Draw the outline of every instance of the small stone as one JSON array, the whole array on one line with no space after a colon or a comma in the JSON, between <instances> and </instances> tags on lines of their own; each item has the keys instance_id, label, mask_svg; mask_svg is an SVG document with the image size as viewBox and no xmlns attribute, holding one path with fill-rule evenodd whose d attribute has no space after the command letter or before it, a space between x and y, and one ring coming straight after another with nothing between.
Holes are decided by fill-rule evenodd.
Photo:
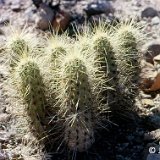
<instances>
[{"instance_id":1,"label":"small stone","mask_svg":"<svg viewBox=\"0 0 160 160\"><path fill-rule=\"evenodd\" d=\"M16 12L20 11L21 9L21 1L19 0L15 0L11 2L11 9Z\"/></svg>"},{"instance_id":2,"label":"small stone","mask_svg":"<svg viewBox=\"0 0 160 160\"><path fill-rule=\"evenodd\" d=\"M144 140L148 141L152 140L156 140L157 138L157 141L160 137L160 129L158 129L153 131L152 131L144 134Z\"/></svg>"},{"instance_id":3,"label":"small stone","mask_svg":"<svg viewBox=\"0 0 160 160\"><path fill-rule=\"evenodd\" d=\"M20 4L13 4L15 5L11 5L11 9L16 12L17 12L21 10L21 8Z\"/></svg>"},{"instance_id":4,"label":"small stone","mask_svg":"<svg viewBox=\"0 0 160 160\"><path fill-rule=\"evenodd\" d=\"M147 159L148 160L160 160L160 154L148 154Z\"/></svg>"},{"instance_id":5,"label":"small stone","mask_svg":"<svg viewBox=\"0 0 160 160\"><path fill-rule=\"evenodd\" d=\"M106 1L100 1L96 2L93 2L88 4L87 8L85 9L84 10L88 16L95 15L103 13L110 14L108 13L113 13L114 11L114 10L110 2Z\"/></svg>"},{"instance_id":6,"label":"small stone","mask_svg":"<svg viewBox=\"0 0 160 160\"><path fill-rule=\"evenodd\" d=\"M32 0L33 3L38 9L39 7L42 2L42 0Z\"/></svg>"},{"instance_id":7,"label":"small stone","mask_svg":"<svg viewBox=\"0 0 160 160\"><path fill-rule=\"evenodd\" d=\"M145 93L141 91L140 94L143 100L144 99L151 99L152 98L150 94L145 94Z\"/></svg>"},{"instance_id":8,"label":"small stone","mask_svg":"<svg viewBox=\"0 0 160 160\"><path fill-rule=\"evenodd\" d=\"M151 23L152 25L156 25L160 24L160 19L157 15L156 17L152 18Z\"/></svg>"},{"instance_id":9,"label":"small stone","mask_svg":"<svg viewBox=\"0 0 160 160\"><path fill-rule=\"evenodd\" d=\"M9 23L9 17L7 16L3 17L0 17L0 25L5 25Z\"/></svg>"},{"instance_id":10,"label":"small stone","mask_svg":"<svg viewBox=\"0 0 160 160\"><path fill-rule=\"evenodd\" d=\"M1 131L0 134L0 143L8 142L10 138L10 134L4 131Z\"/></svg>"},{"instance_id":11,"label":"small stone","mask_svg":"<svg viewBox=\"0 0 160 160\"><path fill-rule=\"evenodd\" d=\"M154 115L150 115L152 116L149 116L148 122L151 126L156 128L160 128L160 116Z\"/></svg>"},{"instance_id":12,"label":"small stone","mask_svg":"<svg viewBox=\"0 0 160 160\"><path fill-rule=\"evenodd\" d=\"M152 18L159 15L158 14L157 10L155 10L155 9L151 7L148 7L146 8L142 11L141 16L142 18L146 17L147 18L151 17Z\"/></svg>"},{"instance_id":13,"label":"small stone","mask_svg":"<svg viewBox=\"0 0 160 160\"><path fill-rule=\"evenodd\" d=\"M151 112L152 111L154 115L160 116L160 107L159 106L157 107L151 108Z\"/></svg>"},{"instance_id":14,"label":"small stone","mask_svg":"<svg viewBox=\"0 0 160 160\"><path fill-rule=\"evenodd\" d=\"M144 56L146 61L150 63L154 64L154 62L153 58L158 55L160 54L160 39L151 41L150 42L145 44L142 48L142 52Z\"/></svg>"},{"instance_id":15,"label":"small stone","mask_svg":"<svg viewBox=\"0 0 160 160\"><path fill-rule=\"evenodd\" d=\"M1 123L8 122L10 118L10 115L5 113L1 113L0 116L0 121Z\"/></svg>"},{"instance_id":16,"label":"small stone","mask_svg":"<svg viewBox=\"0 0 160 160\"><path fill-rule=\"evenodd\" d=\"M56 15L52 23L52 26L54 30L58 32L58 33L66 30L69 25L71 17L69 13L62 10L60 10Z\"/></svg>"},{"instance_id":17,"label":"small stone","mask_svg":"<svg viewBox=\"0 0 160 160\"><path fill-rule=\"evenodd\" d=\"M44 3L40 4L40 5L37 16L35 22L36 20L36 24L38 28L44 30L48 29L51 24L52 21L54 17L54 13L52 9L48 6L45 4Z\"/></svg>"},{"instance_id":18,"label":"small stone","mask_svg":"<svg viewBox=\"0 0 160 160\"><path fill-rule=\"evenodd\" d=\"M0 160L6 160L7 158L5 154L0 151Z\"/></svg>"},{"instance_id":19,"label":"small stone","mask_svg":"<svg viewBox=\"0 0 160 160\"><path fill-rule=\"evenodd\" d=\"M142 99L142 103L143 105L148 107L148 106L152 107L150 106L154 106L154 101L151 99Z\"/></svg>"},{"instance_id":20,"label":"small stone","mask_svg":"<svg viewBox=\"0 0 160 160\"><path fill-rule=\"evenodd\" d=\"M0 0L0 5L3 4L5 4L5 1L4 0Z\"/></svg>"},{"instance_id":21,"label":"small stone","mask_svg":"<svg viewBox=\"0 0 160 160\"><path fill-rule=\"evenodd\" d=\"M28 22L33 22L34 23L35 22L36 14L36 9L31 7L30 7L28 8L27 8L25 12L26 18Z\"/></svg>"}]
</instances>

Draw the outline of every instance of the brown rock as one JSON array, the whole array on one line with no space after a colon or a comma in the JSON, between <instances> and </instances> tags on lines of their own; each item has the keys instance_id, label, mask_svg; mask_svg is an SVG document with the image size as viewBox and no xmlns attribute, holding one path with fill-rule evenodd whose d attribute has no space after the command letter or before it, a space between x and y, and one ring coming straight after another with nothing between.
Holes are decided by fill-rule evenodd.
<instances>
[{"instance_id":1,"label":"brown rock","mask_svg":"<svg viewBox=\"0 0 160 160\"><path fill-rule=\"evenodd\" d=\"M145 91L150 88L151 88L152 84L153 85L155 77L156 77L157 73L157 72L153 65L143 60L141 64L142 67L140 75L140 88Z\"/></svg>"},{"instance_id":2,"label":"brown rock","mask_svg":"<svg viewBox=\"0 0 160 160\"><path fill-rule=\"evenodd\" d=\"M153 84L152 85L147 91L156 91L160 89L160 73L158 73L154 80Z\"/></svg>"},{"instance_id":3,"label":"brown rock","mask_svg":"<svg viewBox=\"0 0 160 160\"><path fill-rule=\"evenodd\" d=\"M144 56L146 61L152 64L154 64L154 62L153 58L158 55L160 54L160 40L156 40L152 41L144 45L142 49L142 52Z\"/></svg>"},{"instance_id":4,"label":"brown rock","mask_svg":"<svg viewBox=\"0 0 160 160\"><path fill-rule=\"evenodd\" d=\"M52 26L55 31L60 32L65 31L67 28L70 22L70 20L71 18L69 13L65 12L62 10L60 10L56 15L53 21Z\"/></svg>"},{"instance_id":5,"label":"brown rock","mask_svg":"<svg viewBox=\"0 0 160 160\"><path fill-rule=\"evenodd\" d=\"M51 24L52 21L54 17L54 13L52 9L45 4L44 3L40 4L40 5L37 16L36 17L36 24L38 28L44 30L48 29Z\"/></svg>"}]
</instances>

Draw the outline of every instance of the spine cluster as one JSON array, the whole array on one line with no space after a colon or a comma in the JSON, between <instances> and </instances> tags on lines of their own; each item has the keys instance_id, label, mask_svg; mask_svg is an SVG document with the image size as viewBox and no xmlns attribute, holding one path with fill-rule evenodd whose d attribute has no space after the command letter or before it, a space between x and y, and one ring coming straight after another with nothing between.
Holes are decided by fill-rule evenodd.
<instances>
[{"instance_id":1,"label":"spine cluster","mask_svg":"<svg viewBox=\"0 0 160 160\"><path fill-rule=\"evenodd\" d=\"M16 55L11 57L14 68L13 78L17 85L18 90L21 94L24 101L27 105L27 111L35 125L38 129L41 121L45 120L46 112L45 105L46 101L54 97L54 104L50 106L53 110L55 109L56 115L63 123L63 140L70 150L78 151L80 152L88 150L93 145L95 138L96 126L100 118L102 112L108 109L100 106L110 107L111 111L113 106L111 105L113 101L120 102L124 102L122 94L132 98L131 95L135 95L137 90L137 81L139 65L139 56L137 46L141 38L139 32L139 28L135 27L132 23L123 23L108 31L105 27L100 26L96 28L95 32L91 33L91 31L87 32L86 35L77 35L77 40L70 39L68 40L67 35L57 36L59 35L54 35L48 42L48 46L42 55L41 59L44 59L45 65L39 62L39 58L33 59L31 55L33 50L28 42L27 36L15 36L7 45L10 50L8 50ZM50 98L51 92L54 93ZM44 73L45 77L40 73ZM48 89L44 89L46 85ZM118 109L117 106L113 109ZM45 98L47 94L48 99Z\"/></svg>"}]
</instances>

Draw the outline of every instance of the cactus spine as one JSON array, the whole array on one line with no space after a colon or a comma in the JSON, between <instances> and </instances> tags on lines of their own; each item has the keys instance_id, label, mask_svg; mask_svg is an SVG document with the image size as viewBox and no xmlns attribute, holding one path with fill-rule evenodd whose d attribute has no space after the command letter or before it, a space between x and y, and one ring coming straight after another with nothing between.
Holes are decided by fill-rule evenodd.
<instances>
[{"instance_id":1,"label":"cactus spine","mask_svg":"<svg viewBox=\"0 0 160 160\"><path fill-rule=\"evenodd\" d=\"M35 51L39 42L38 38L34 38L37 37L33 34L29 33L29 30L25 29L27 28L25 27L22 29L18 28L20 27L15 28L11 27L10 30L11 30L10 34L8 34L6 42L6 47L9 53L10 57L9 56L10 61L10 65L11 69L15 69L14 68L24 53L27 53L29 55L33 50Z\"/></svg>"},{"instance_id":2,"label":"cactus spine","mask_svg":"<svg viewBox=\"0 0 160 160\"><path fill-rule=\"evenodd\" d=\"M95 32L93 36L93 47L95 55L95 64L98 69L98 71L96 74L97 77L103 77L103 84L99 87L101 94L100 98L104 99L103 102L105 104L102 109L106 110L106 104L108 104L113 103L113 102L115 99L115 90L114 92L115 87L117 84L117 79L116 75L117 71L117 67L115 63L115 59L112 45L110 35L110 31L105 29L103 25L101 23L101 25L97 27ZM104 82L105 80L105 84ZM108 109L108 106L107 107Z\"/></svg>"},{"instance_id":3,"label":"cactus spine","mask_svg":"<svg viewBox=\"0 0 160 160\"><path fill-rule=\"evenodd\" d=\"M45 107L44 109L45 101L45 97L43 80L38 66L34 60L30 58L26 57L27 58L22 58L15 69L15 81L17 81L17 84L21 92L23 98L27 105L27 111L34 125L36 130L41 131L42 131L41 125L40 124L40 120L42 120L44 118L45 114Z\"/></svg>"},{"instance_id":4,"label":"cactus spine","mask_svg":"<svg viewBox=\"0 0 160 160\"><path fill-rule=\"evenodd\" d=\"M137 47L137 46L139 42L142 38L139 32L139 29L135 27L133 23L129 22L131 23L121 24L121 25L117 27L116 33L114 37L117 39L115 40L116 44L115 46L116 52L116 56L118 69L119 75L118 74L119 79L120 89L121 89L128 94L133 94L134 92L137 88L136 84L138 79L139 67L139 53Z\"/></svg>"},{"instance_id":5,"label":"cactus spine","mask_svg":"<svg viewBox=\"0 0 160 160\"><path fill-rule=\"evenodd\" d=\"M59 71L59 80L56 82L59 82L58 87L58 92L57 94L60 105L59 115L63 118L65 119L64 128L65 128L64 135L64 139L69 149L77 151L84 151L88 149L92 144L94 141L94 133L93 129L94 125L93 118L93 97L90 83L87 68L84 62L78 55L78 53L73 54L72 51L70 54L66 55L65 60L61 66L60 70Z\"/></svg>"}]
</instances>

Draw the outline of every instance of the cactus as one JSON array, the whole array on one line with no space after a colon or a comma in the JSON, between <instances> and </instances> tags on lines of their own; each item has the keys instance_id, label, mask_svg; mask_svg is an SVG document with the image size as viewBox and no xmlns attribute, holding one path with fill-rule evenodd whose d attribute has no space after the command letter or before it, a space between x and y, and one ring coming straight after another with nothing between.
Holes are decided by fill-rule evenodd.
<instances>
[{"instance_id":1,"label":"cactus","mask_svg":"<svg viewBox=\"0 0 160 160\"><path fill-rule=\"evenodd\" d=\"M70 150L78 151L80 152L85 151L91 146L94 141L94 122L93 118L94 114L94 106L95 106L93 93L92 86L90 79L92 73L87 70L91 69L87 66L90 62L89 58L85 60L83 55L78 53L76 48L76 51L71 50L67 55L62 58L60 55L61 63L61 67L56 69L58 69L59 74L57 82L57 88L56 93L60 107L58 115L63 119L63 117L65 121L64 124L65 131L64 132L64 139L66 143ZM86 60L88 60L87 65L86 65Z\"/></svg>"},{"instance_id":2,"label":"cactus","mask_svg":"<svg viewBox=\"0 0 160 160\"><path fill-rule=\"evenodd\" d=\"M140 33L139 28L135 26L133 22L126 22L117 26L115 35L114 36L113 40L115 43L115 48L117 63L119 75L118 74L119 79L120 89L121 89L128 94L132 94L137 88L137 86L136 84L138 79L139 67L140 67L139 62L139 53L137 47L138 43L140 45L142 38L143 38L141 34Z\"/></svg>"},{"instance_id":3,"label":"cactus","mask_svg":"<svg viewBox=\"0 0 160 160\"><path fill-rule=\"evenodd\" d=\"M101 27L98 27L94 35L93 36L93 49L95 50L96 58L97 59L98 59L100 63L98 64L100 68L101 66L101 72L102 70L107 77L108 74L112 74L110 73L115 72L114 59L113 49L110 39L109 33L106 32L108 31L104 29L100 26ZM112 75L113 77L113 74Z\"/></svg>"},{"instance_id":4,"label":"cactus","mask_svg":"<svg viewBox=\"0 0 160 160\"><path fill-rule=\"evenodd\" d=\"M18 27L16 28L10 27L11 33L9 34L7 34L6 41L6 49L8 50L9 54L10 66L12 70L16 65L16 64L24 53L30 54L31 52L36 50L39 42L38 38L34 38L37 37L33 34L29 33L25 26L23 29L21 29Z\"/></svg>"},{"instance_id":5,"label":"cactus","mask_svg":"<svg viewBox=\"0 0 160 160\"><path fill-rule=\"evenodd\" d=\"M96 74L97 77L103 77L105 83L101 84L99 88L102 95L99 97L104 99L103 102L104 104L108 104L111 108L110 104L111 105L115 99L116 94L115 91L116 86L118 82L117 81L117 67L115 61L115 56L113 50L112 43L110 35L111 30L110 29L106 29L104 24L100 24L95 30L94 34L93 35L93 42L92 47L94 51L95 57L95 64L98 69L98 71ZM104 105L102 109L102 110L106 110L106 105ZM107 107L108 109L108 106Z\"/></svg>"},{"instance_id":6,"label":"cactus","mask_svg":"<svg viewBox=\"0 0 160 160\"><path fill-rule=\"evenodd\" d=\"M15 69L14 77L15 82L17 82L18 89L21 91L22 97L27 105L27 107L26 109L35 127L35 128L38 132L41 131L42 133L42 128L40 122L40 120L44 119L45 113L45 107L44 109L45 103L45 94L43 80L38 66L34 60L30 58L26 57L25 57L21 59L20 60L18 64Z\"/></svg>"},{"instance_id":7,"label":"cactus","mask_svg":"<svg viewBox=\"0 0 160 160\"><path fill-rule=\"evenodd\" d=\"M52 35L53 36L48 38L46 53L49 55L47 55L48 57L47 59L51 62L52 68L52 69L58 65L57 58L58 57L62 54L62 55L64 54L65 55L69 47L70 46L68 42L69 42L70 39L68 38L66 33L64 33L64 34L60 36L56 34Z\"/></svg>"},{"instance_id":8,"label":"cactus","mask_svg":"<svg viewBox=\"0 0 160 160\"><path fill-rule=\"evenodd\" d=\"M115 107L114 106L115 110L123 110L123 115L125 115L124 112L130 110L135 110L135 98L138 94L138 85L137 87L138 82L138 78L140 67L139 60L140 56L138 50L138 45L140 46L144 37L140 34L140 26L136 26L133 21L128 21L126 22L120 23L120 24L116 26L115 31L112 36L112 40L114 44L114 50L116 59L117 69L118 84L116 88L117 93L119 93L116 97L118 106L117 104Z\"/></svg>"}]
</instances>

